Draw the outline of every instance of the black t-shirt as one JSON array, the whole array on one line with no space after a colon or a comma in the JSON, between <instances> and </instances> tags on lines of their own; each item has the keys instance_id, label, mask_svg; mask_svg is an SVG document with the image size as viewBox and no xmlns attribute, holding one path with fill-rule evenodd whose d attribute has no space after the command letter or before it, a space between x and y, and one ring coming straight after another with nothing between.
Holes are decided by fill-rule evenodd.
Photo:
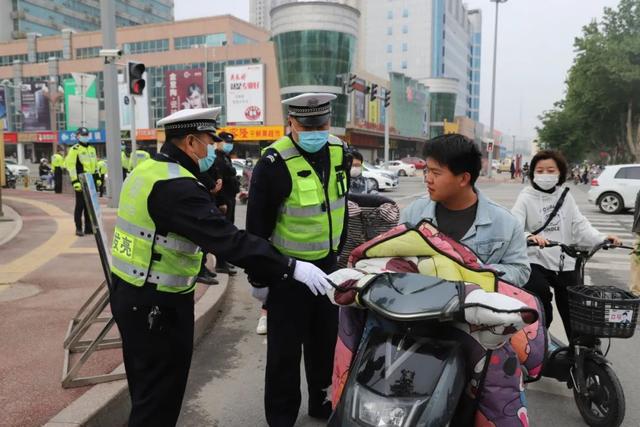
<instances>
[{"instance_id":1,"label":"black t-shirt","mask_svg":"<svg viewBox=\"0 0 640 427\"><path fill-rule=\"evenodd\" d=\"M461 210L450 210L439 203L436 204L436 218L439 230L456 241L461 241L464 236L475 221L478 203L477 202L468 208Z\"/></svg>"}]
</instances>

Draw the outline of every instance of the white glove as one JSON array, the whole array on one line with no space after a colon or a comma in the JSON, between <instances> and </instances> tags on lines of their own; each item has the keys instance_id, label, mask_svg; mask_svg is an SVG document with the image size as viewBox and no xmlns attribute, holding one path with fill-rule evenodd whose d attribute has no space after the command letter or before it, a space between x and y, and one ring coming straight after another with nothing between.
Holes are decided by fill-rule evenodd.
<instances>
[{"instance_id":1,"label":"white glove","mask_svg":"<svg viewBox=\"0 0 640 427\"><path fill-rule=\"evenodd\" d=\"M293 276L295 280L299 281L305 284L316 297L319 293L322 295L326 295L327 291L331 286L327 280L327 276L321 269L310 263L302 261L296 261L296 264Z\"/></svg>"}]
</instances>

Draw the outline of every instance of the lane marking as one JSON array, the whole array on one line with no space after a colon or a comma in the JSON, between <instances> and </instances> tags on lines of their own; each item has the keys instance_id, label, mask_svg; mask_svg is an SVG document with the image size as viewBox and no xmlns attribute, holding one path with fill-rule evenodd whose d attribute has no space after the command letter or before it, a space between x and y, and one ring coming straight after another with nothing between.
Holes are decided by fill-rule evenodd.
<instances>
[{"instance_id":1,"label":"lane marking","mask_svg":"<svg viewBox=\"0 0 640 427\"><path fill-rule=\"evenodd\" d=\"M0 283L5 284L9 284L17 282L56 257L62 252L68 250L77 239L75 235L75 227L71 215L58 207L50 203L18 197L4 197L5 200L28 204L47 213L56 223L56 229L49 239L36 248L6 264L0 265Z\"/></svg>"}]
</instances>

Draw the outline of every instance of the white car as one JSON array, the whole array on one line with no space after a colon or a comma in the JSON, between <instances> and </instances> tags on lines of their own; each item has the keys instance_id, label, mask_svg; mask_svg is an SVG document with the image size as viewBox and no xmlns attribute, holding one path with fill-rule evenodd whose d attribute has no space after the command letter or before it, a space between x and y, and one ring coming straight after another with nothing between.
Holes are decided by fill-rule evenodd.
<instances>
[{"instance_id":1,"label":"white car","mask_svg":"<svg viewBox=\"0 0 640 427\"><path fill-rule=\"evenodd\" d=\"M635 204L636 196L640 188L640 164L607 165L604 170L597 178L593 178L591 182L591 187L588 193L588 198L589 202L595 203L602 212L609 214L615 214L620 212L624 209L633 209Z\"/></svg>"},{"instance_id":2,"label":"white car","mask_svg":"<svg viewBox=\"0 0 640 427\"><path fill-rule=\"evenodd\" d=\"M29 174L29 168L23 165L19 165L15 160L9 159L5 159L5 163L7 167L14 175L19 176L28 176Z\"/></svg>"},{"instance_id":3,"label":"white car","mask_svg":"<svg viewBox=\"0 0 640 427\"><path fill-rule=\"evenodd\" d=\"M387 168L389 170L395 172L400 176L414 176L416 172L416 168L414 165L403 162L399 160L389 161Z\"/></svg>"},{"instance_id":4,"label":"white car","mask_svg":"<svg viewBox=\"0 0 640 427\"><path fill-rule=\"evenodd\" d=\"M398 185L398 177L395 173L374 167L366 162L363 164L362 175L367 181L369 191L377 191L390 190L396 188Z\"/></svg>"}]
</instances>

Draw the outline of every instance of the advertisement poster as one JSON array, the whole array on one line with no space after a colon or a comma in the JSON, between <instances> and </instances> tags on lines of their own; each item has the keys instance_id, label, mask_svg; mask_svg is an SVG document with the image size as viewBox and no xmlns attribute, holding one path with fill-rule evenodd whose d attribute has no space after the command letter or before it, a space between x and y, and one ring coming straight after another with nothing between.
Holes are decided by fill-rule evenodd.
<instances>
[{"instance_id":1,"label":"advertisement poster","mask_svg":"<svg viewBox=\"0 0 640 427\"><path fill-rule=\"evenodd\" d=\"M355 104L355 122L357 123L365 121L366 117L365 105L367 96L365 92L358 89L354 90ZM356 88L366 88L366 81L361 79L356 79Z\"/></svg>"},{"instance_id":2,"label":"advertisement poster","mask_svg":"<svg viewBox=\"0 0 640 427\"><path fill-rule=\"evenodd\" d=\"M1 86L0 87L0 124L2 124L3 128L3 130L7 130L8 119L7 115L8 107L8 103L7 103L5 87Z\"/></svg>"},{"instance_id":3,"label":"advertisement poster","mask_svg":"<svg viewBox=\"0 0 640 427\"><path fill-rule=\"evenodd\" d=\"M66 123L67 130L75 130L79 127L85 127L92 129L99 127L99 103L97 98L96 77L91 74L73 73L73 78L63 80Z\"/></svg>"},{"instance_id":4,"label":"advertisement poster","mask_svg":"<svg viewBox=\"0 0 640 427\"><path fill-rule=\"evenodd\" d=\"M49 102L46 96L48 92L48 88L46 82L36 82L32 83L22 84L21 89L21 93L22 105L21 110L23 117L23 129L27 131L50 130Z\"/></svg>"},{"instance_id":5,"label":"advertisement poster","mask_svg":"<svg viewBox=\"0 0 640 427\"><path fill-rule=\"evenodd\" d=\"M165 72L166 102L166 114L169 115L181 110L189 108L203 108L207 107L206 89L205 80L205 72L201 69L191 69L187 70L173 70Z\"/></svg>"},{"instance_id":6,"label":"advertisement poster","mask_svg":"<svg viewBox=\"0 0 640 427\"><path fill-rule=\"evenodd\" d=\"M376 98L375 100L371 101L368 102L368 122L372 124L379 124L380 122L379 113L380 107L380 100Z\"/></svg>"},{"instance_id":7,"label":"advertisement poster","mask_svg":"<svg viewBox=\"0 0 640 427\"><path fill-rule=\"evenodd\" d=\"M251 64L253 65L234 66L225 68L226 113L228 124L261 124L265 122L264 112L265 108L264 83L264 64Z\"/></svg>"},{"instance_id":8,"label":"advertisement poster","mask_svg":"<svg viewBox=\"0 0 640 427\"><path fill-rule=\"evenodd\" d=\"M131 96L128 90L128 86L122 75L118 75L118 96L119 104L120 126L120 130L131 130ZM143 91L143 96L136 96L135 114L136 126L137 129L145 129L150 128L149 104L148 97L149 89ZM146 73L143 75L146 80Z\"/></svg>"}]
</instances>

